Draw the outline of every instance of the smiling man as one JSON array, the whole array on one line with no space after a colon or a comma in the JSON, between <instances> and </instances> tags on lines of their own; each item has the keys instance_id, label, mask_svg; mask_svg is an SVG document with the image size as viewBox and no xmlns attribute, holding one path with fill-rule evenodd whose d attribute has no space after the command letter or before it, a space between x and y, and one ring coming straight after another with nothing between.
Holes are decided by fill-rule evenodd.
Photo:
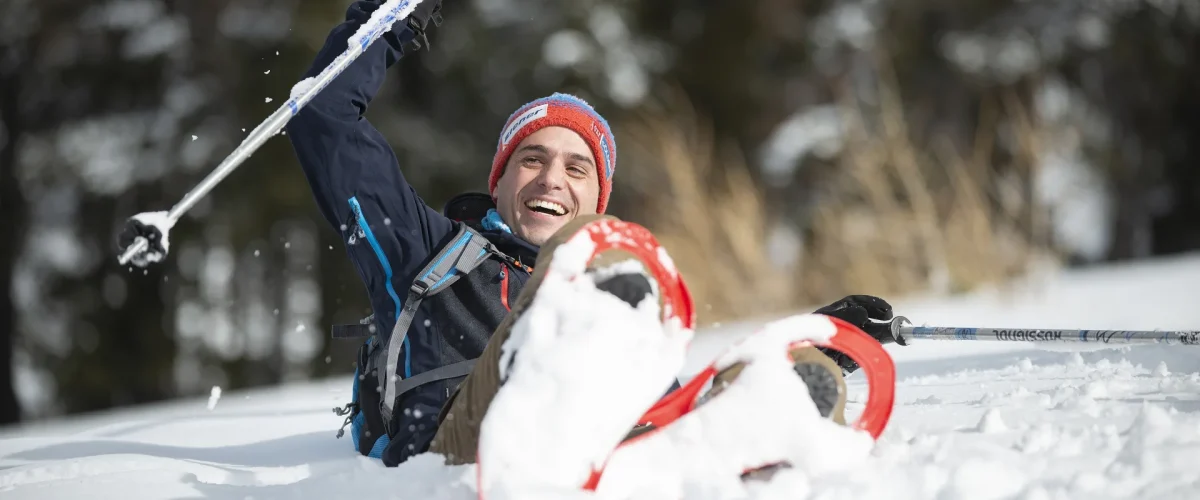
<instances>
[{"instance_id":1,"label":"smiling man","mask_svg":"<svg viewBox=\"0 0 1200 500\"><path fill-rule=\"evenodd\" d=\"M604 213L612 187L611 183L616 151L608 124L589 104L574 96L557 93L524 105L510 116L502 130L489 177L489 185L496 208L483 222L489 226L506 227L519 237L535 245L540 245L568 222L579 216Z\"/></svg>"},{"instance_id":2,"label":"smiling man","mask_svg":"<svg viewBox=\"0 0 1200 500\"><path fill-rule=\"evenodd\" d=\"M409 18L397 22L288 121L287 133L322 215L344 240L348 255L366 289L374 314L357 324L334 327L334 337L361 338L351 401L343 412L356 450L393 466L427 450L441 453L454 462L473 462L480 422L499 386L499 354L515 320L528 306L542 276L529 264L545 269L556 245L606 213L618 152L609 124L593 107L574 95L555 93L521 106L502 124L488 176L488 193L468 193L450 200L440 212L428 206L406 181L396 155L382 135L364 116L387 72L417 40L425 40L428 26L440 22L440 0L423 0ZM838 366L831 358L815 353L814 361L796 364L821 412L837 419L846 396ZM623 264L595 279L596 287L633 306L658 293L646 275L623 265L630 256L601 254L588 265ZM334 28L304 77L315 77L344 51L349 40L380 6L380 0L360 0L350 5L344 22ZM855 296L819 311L846 319L866 329L869 319L891 319L891 308L885 301ZM820 365L816 376L804 375L801 365Z\"/></svg>"},{"instance_id":3,"label":"smiling man","mask_svg":"<svg viewBox=\"0 0 1200 500\"><path fill-rule=\"evenodd\" d=\"M321 212L346 243L347 252L366 288L374 314L357 325L335 326L335 337L365 337L357 361L358 375L346 418L357 451L395 465L428 449L439 426L438 416L471 370L529 281L543 243L569 223L602 216L608 203L617 150L608 123L592 106L576 96L556 93L519 107L501 127L488 179L489 193L467 193L449 201L441 211L430 208L406 181L395 154L382 135L363 115L384 81L385 72L440 20L440 0L423 0L408 19L397 22L290 120L286 130ZM315 76L343 51L348 40L379 7L380 0L361 0L350 5L344 22L333 29L304 77ZM650 286L643 280L626 289L644 294Z\"/></svg>"}]
</instances>

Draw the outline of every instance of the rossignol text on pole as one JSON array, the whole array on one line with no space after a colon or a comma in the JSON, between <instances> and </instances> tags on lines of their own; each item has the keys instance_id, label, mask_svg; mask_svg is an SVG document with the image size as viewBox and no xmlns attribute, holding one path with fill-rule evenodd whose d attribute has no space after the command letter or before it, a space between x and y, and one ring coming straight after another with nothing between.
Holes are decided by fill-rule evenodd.
<instances>
[{"instance_id":1,"label":"rossignol text on pole","mask_svg":"<svg viewBox=\"0 0 1200 500\"><path fill-rule=\"evenodd\" d=\"M963 327L931 326L911 326L908 319L899 315L890 322L893 336L906 342L913 340L975 340L994 341L1095 343L1115 345L1157 344L1191 346L1200 346L1200 331L1148 330L1092 330L1070 329L1019 328Z\"/></svg>"}]
</instances>

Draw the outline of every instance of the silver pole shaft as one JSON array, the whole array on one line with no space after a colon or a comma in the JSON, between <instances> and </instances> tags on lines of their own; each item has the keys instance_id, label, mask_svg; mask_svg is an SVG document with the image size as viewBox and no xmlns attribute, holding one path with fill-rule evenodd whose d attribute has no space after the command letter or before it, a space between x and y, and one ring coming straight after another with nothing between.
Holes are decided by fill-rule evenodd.
<instances>
[{"instance_id":1,"label":"silver pole shaft","mask_svg":"<svg viewBox=\"0 0 1200 500\"><path fill-rule=\"evenodd\" d=\"M247 159L268 139L279 132L284 125L361 54L398 19L406 18L421 0L394 0L383 5L379 9L391 7L378 27L365 34L359 43L348 43L347 49L318 74L307 89L283 103L277 110L250 132L246 139L207 176L170 209L168 216L171 226ZM143 238L139 238L119 256L120 265L125 265L137 254L147 249L149 243Z\"/></svg>"},{"instance_id":2,"label":"silver pole shaft","mask_svg":"<svg viewBox=\"0 0 1200 500\"><path fill-rule=\"evenodd\" d=\"M1094 343L1115 345L1158 344L1192 346L1200 346L1200 331L1112 330L1044 329L905 326L906 318L898 317L891 322L893 335L910 340L974 340L1053 343L1067 342Z\"/></svg>"}]
</instances>

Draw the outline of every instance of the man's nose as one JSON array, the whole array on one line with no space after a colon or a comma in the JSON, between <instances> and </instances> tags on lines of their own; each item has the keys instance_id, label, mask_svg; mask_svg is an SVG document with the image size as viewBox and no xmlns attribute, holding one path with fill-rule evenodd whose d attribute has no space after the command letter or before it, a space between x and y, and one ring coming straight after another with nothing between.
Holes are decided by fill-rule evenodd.
<instances>
[{"instance_id":1,"label":"man's nose","mask_svg":"<svg viewBox=\"0 0 1200 500\"><path fill-rule=\"evenodd\" d=\"M542 169L539 175L539 183L549 189L560 189L565 187L565 164L561 159L555 158L546 167Z\"/></svg>"}]
</instances>

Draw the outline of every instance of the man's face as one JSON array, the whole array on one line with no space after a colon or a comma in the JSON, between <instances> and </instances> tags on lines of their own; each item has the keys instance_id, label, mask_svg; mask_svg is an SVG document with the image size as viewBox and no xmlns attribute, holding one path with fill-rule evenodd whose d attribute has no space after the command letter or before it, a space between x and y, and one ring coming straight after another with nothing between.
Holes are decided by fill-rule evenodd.
<instances>
[{"instance_id":1,"label":"man's face","mask_svg":"<svg viewBox=\"0 0 1200 500\"><path fill-rule=\"evenodd\" d=\"M586 142L572 130L561 127L546 127L532 134L519 143L507 163L495 189L497 210L516 235L536 245L541 245L560 228L577 216L596 213L599 195L597 164Z\"/></svg>"}]
</instances>

